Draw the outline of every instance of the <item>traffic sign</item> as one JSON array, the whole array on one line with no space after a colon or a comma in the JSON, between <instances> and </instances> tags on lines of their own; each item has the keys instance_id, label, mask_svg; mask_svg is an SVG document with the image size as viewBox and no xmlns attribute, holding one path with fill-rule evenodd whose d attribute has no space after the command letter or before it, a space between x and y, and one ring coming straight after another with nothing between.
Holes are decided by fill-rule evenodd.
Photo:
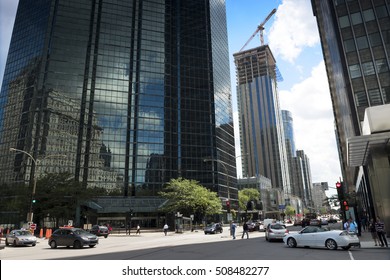
<instances>
[{"instance_id":1,"label":"traffic sign","mask_svg":"<svg viewBox=\"0 0 390 280\"><path fill-rule=\"evenodd\" d=\"M31 224L30 227L31 230L35 230L37 225L35 224Z\"/></svg>"}]
</instances>

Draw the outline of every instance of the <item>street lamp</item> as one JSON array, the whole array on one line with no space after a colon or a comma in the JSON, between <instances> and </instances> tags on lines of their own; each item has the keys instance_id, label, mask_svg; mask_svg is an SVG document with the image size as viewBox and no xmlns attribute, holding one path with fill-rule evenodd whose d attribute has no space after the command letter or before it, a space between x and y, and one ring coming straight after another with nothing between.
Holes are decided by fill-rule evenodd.
<instances>
[{"instance_id":1,"label":"street lamp","mask_svg":"<svg viewBox=\"0 0 390 280\"><path fill-rule=\"evenodd\" d=\"M33 188L30 201L30 207L29 211L27 215L27 219L28 223L32 224L33 222L33 205L35 201L35 196L37 180L37 169L39 164L41 160L38 159L36 159L29 153L23 150L18 149L14 148L11 147L10 150L11 151L23 153L30 157L31 159L34 163L33 182ZM51 157L66 157L66 155L49 155L45 157L42 160Z\"/></svg>"}]
</instances>

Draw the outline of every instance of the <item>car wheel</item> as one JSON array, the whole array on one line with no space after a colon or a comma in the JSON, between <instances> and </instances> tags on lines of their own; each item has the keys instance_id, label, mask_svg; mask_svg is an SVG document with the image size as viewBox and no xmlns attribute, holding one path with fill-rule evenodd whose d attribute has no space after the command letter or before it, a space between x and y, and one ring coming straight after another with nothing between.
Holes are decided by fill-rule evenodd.
<instances>
[{"instance_id":1,"label":"car wheel","mask_svg":"<svg viewBox=\"0 0 390 280\"><path fill-rule=\"evenodd\" d=\"M327 239L329 240L326 240L325 244L326 248L332 250L336 250L338 246L337 245L336 241L332 239Z\"/></svg>"},{"instance_id":2,"label":"car wheel","mask_svg":"<svg viewBox=\"0 0 390 280\"><path fill-rule=\"evenodd\" d=\"M33 247L36 246L36 243L33 243L32 245Z\"/></svg>"},{"instance_id":3,"label":"car wheel","mask_svg":"<svg viewBox=\"0 0 390 280\"><path fill-rule=\"evenodd\" d=\"M297 244L295 239L291 237L292 238L288 238L287 243L288 247L293 248L294 248L298 245Z\"/></svg>"},{"instance_id":4,"label":"car wheel","mask_svg":"<svg viewBox=\"0 0 390 280\"><path fill-rule=\"evenodd\" d=\"M94 245L89 245L90 248L96 247L94 246L97 244L92 244Z\"/></svg>"},{"instance_id":5,"label":"car wheel","mask_svg":"<svg viewBox=\"0 0 390 280\"><path fill-rule=\"evenodd\" d=\"M75 241L74 242L73 247L76 249L80 249L82 246L81 242L77 240Z\"/></svg>"},{"instance_id":6,"label":"car wheel","mask_svg":"<svg viewBox=\"0 0 390 280\"><path fill-rule=\"evenodd\" d=\"M50 243L50 247L53 249L57 248L57 246L56 241L52 240Z\"/></svg>"},{"instance_id":7,"label":"car wheel","mask_svg":"<svg viewBox=\"0 0 390 280\"><path fill-rule=\"evenodd\" d=\"M351 246L343 246L342 248L343 250L347 250L350 249Z\"/></svg>"},{"instance_id":8,"label":"car wheel","mask_svg":"<svg viewBox=\"0 0 390 280\"><path fill-rule=\"evenodd\" d=\"M104 238L107 238L108 236L109 235L105 235Z\"/></svg>"}]
</instances>

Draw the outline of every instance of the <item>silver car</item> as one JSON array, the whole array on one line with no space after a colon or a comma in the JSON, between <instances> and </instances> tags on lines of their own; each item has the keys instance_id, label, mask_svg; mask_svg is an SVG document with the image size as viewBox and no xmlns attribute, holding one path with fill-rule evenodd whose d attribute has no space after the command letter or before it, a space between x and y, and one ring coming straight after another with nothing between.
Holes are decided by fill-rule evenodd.
<instances>
[{"instance_id":1,"label":"silver car","mask_svg":"<svg viewBox=\"0 0 390 280\"><path fill-rule=\"evenodd\" d=\"M284 224L278 223L269 223L267 227L265 233L265 238L267 241L278 240L282 240L284 236L286 236L289 232Z\"/></svg>"},{"instance_id":2,"label":"silver car","mask_svg":"<svg viewBox=\"0 0 390 280\"><path fill-rule=\"evenodd\" d=\"M5 239L6 246L12 245L15 246L29 245L34 246L36 245L37 239L34 235L32 235L30 231L21 229L17 230L12 230L6 237L6 241Z\"/></svg>"}]
</instances>

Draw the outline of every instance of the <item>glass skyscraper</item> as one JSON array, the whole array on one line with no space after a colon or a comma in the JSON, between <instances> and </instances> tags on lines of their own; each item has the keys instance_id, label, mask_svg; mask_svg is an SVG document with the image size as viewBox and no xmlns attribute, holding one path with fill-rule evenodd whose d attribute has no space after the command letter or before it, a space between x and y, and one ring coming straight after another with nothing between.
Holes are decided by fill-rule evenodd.
<instances>
[{"instance_id":1,"label":"glass skyscraper","mask_svg":"<svg viewBox=\"0 0 390 280\"><path fill-rule=\"evenodd\" d=\"M378 133L374 136L361 137L364 133L363 124L365 120L365 112L367 108L374 111L378 110L379 106L387 106L390 102L390 2L386 0L328 0L324 1L312 0L313 11L318 24L329 83L331 96L335 119L335 123L340 159L344 184L347 188L347 192L352 193L356 191L358 198L351 201L358 221L359 216L366 215L372 217L379 215L386 223L390 223L389 199L390 195L388 186L390 181L389 148L389 137L383 137ZM381 141L375 140L375 136L382 137ZM389 120L383 120L386 124ZM358 201L358 207L354 207Z\"/></svg>"},{"instance_id":2,"label":"glass skyscraper","mask_svg":"<svg viewBox=\"0 0 390 280\"><path fill-rule=\"evenodd\" d=\"M290 182L282 116L279 101L277 86L278 73L275 59L268 45L264 45L259 47L247 50L234 54L236 68L237 90L241 146L242 155L247 155L242 158L243 166L243 177L256 177L261 175L271 179L272 187L282 189L286 197L290 192Z\"/></svg>"},{"instance_id":3,"label":"glass skyscraper","mask_svg":"<svg viewBox=\"0 0 390 280\"><path fill-rule=\"evenodd\" d=\"M2 182L28 182L35 176L47 172L68 172L89 187L103 187L109 190L120 190L125 197L157 196L163 185L173 178L180 177L197 180L206 187L217 192L221 198L237 199L235 157L225 4L225 0L136 0L130 1L108 0L20 0L11 41L0 97L0 177ZM33 162L26 154L11 152L10 147L30 153L39 163L39 168L33 168Z\"/></svg>"}]
</instances>

